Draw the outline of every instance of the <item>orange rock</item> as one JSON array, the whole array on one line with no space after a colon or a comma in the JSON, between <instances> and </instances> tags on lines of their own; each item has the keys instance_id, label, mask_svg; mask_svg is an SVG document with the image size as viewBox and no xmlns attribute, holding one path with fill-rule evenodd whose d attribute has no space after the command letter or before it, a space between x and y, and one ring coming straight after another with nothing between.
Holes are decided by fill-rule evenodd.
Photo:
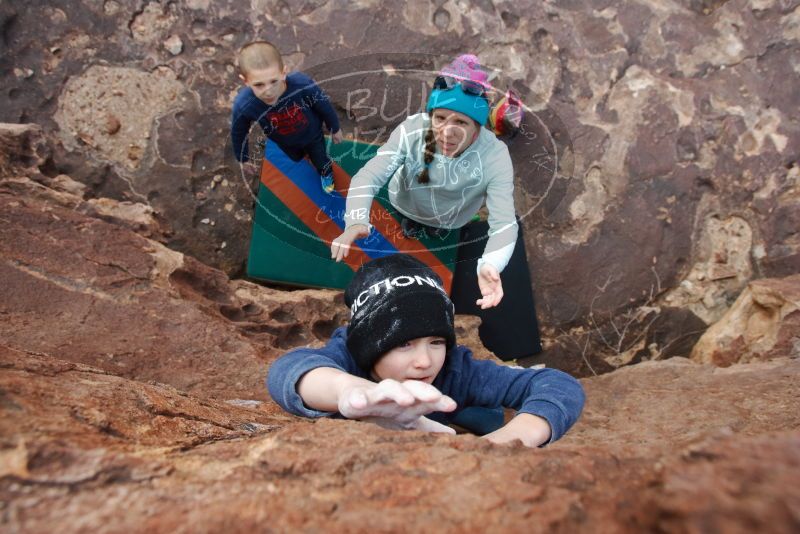
<instances>
[{"instance_id":1,"label":"orange rock","mask_svg":"<svg viewBox=\"0 0 800 534\"><path fill-rule=\"evenodd\" d=\"M703 335L693 349L691 357L694 361L722 366L727 366L734 363L768 359L784 356L800 357L800 274L778 279L764 279L750 282L727 313Z\"/></svg>"}]
</instances>

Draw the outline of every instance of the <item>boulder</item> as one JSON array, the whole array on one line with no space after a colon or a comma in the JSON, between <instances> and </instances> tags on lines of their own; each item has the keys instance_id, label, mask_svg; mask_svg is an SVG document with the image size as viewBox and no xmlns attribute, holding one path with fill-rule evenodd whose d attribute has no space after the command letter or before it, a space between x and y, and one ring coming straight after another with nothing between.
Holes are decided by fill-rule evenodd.
<instances>
[{"instance_id":1,"label":"boulder","mask_svg":"<svg viewBox=\"0 0 800 534\"><path fill-rule=\"evenodd\" d=\"M243 281L233 282L223 273L134 232L129 226L147 224L146 212L134 211L135 219L119 214L126 206L98 201L90 204L77 197L23 179L0 183L0 208L4 221L0 228L0 274L4 282L0 286L0 337L8 347L29 350L96 367L126 378L152 380L211 397L267 400L263 382L270 359L287 349L324 340L346 317L346 308L336 299L340 292L317 290L294 292L265 288Z\"/></svg>"},{"instance_id":2,"label":"boulder","mask_svg":"<svg viewBox=\"0 0 800 534\"><path fill-rule=\"evenodd\" d=\"M249 532L263 530L358 531L691 532L797 532L800 528L800 361L798 351L799 92L788 80L795 76L800 8L785 2L695 1L654 6L624 1L497 4L477 1L469 10L453 2L301 3L145 2L113 0L25 8L22 3L0 2L7 79L0 96L0 133L0 530L12 532ZM270 289L228 276L242 272L251 220L253 195L226 145L231 100L239 86L233 62L236 48L265 34L287 53L287 63L312 75L331 96L347 132L378 143L406 116L419 110L436 68L466 49L499 69L498 86L514 81L529 109L522 133L508 143L517 174L515 201L524 226L532 278L549 349L541 362L599 376L582 380L588 400L582 418L563 440L542 449L494 445L480 438L384 430L366 422L289 417L269 399L262 382L269 366L282 352L301 345L320 345L347 317L339 291ZM474 344L475 320L459 318L460 337ZM714 322L687 360L687 355L695 332ZM376 47L401 53L353 55ZM615 356L626 363L650 360L613 371Z\"/></svg>"},{"instance_id":3,"label":"boulder","mask_svg":"<svg viewBox=\"0 0 800 534\"><path fill-rule=\"evenodd\" d=\"M615 450L626 450L628 454L653 457L693 445L711 436L756 436L770 432L798 430L800 422L800 361L786 358L773 361L737 365L722 369L712 365L701 365L684 358L673 358L668 360L648 362L622 368L604 375L582 380L587 396L587 403L581 418L572 431L559 443L589 446L600 443Z\"/></svg>"},{"instance_id":4,"label":"boulder","mask_svg":"<svg viewBox=\"0 0 800 534\"><path fill-rule=\"evenodd\" d=\"M722 318L708 329L692 350L691 358L696 361L721 366L728 366L734 363L755 361L787 356L795 358L800 357L800 273L777 279L764 279L752 281Z\"/></svg>"},{"instance_id":5,"label":"boulder","mask_svg":"<svg viewBox=\"0 0 800 534\"><path fill-rule=\"evenodd\" d=\"M800 171L800 93L787 81L796 77L798 7L793 2L687 1L650 5L628 0L505 3L482 1L465 10L455 2L409 1L401 7L387 0L334 5L330 2L210 2L206 0L167 3L113 0L28 9L12 1L0 5L8 75L0 95L0 121L39 124L54 156L44 175L66 174L86 185L90 196L147 204L169 224L168 246L236 277L244 270L254 197L229 146L230 105L240 85L235 65L235 53L244 43L267 35L283 52L289 68L310 73L329 94L347 133L371 142L382 142L404 117L422 110L435 73L458 53L473 52L498 75L492 81L501 92L512 84L528 107L522 132L508 143L516 173L515 202L523 225L541 326L554 332L590 327L592 313L615 319L645 304L687 308L708 324L716 322L752 277L782 277L798 272L800 249L796 236L800 210L797 181Z\"/></svg>"},{"instance_id":6,"label":"boulder","mask_svg":"<svg viewBox=\"0 0 800 534\"><path fill-rule=\"evenodd\" d=\"M182 532L208 531L249 532L269 527L281 530L382 531L428 530L433 525L445 532L501 530L533 532L627 532L684 530L791 532L796 529L800 498L795 481L800 474L797 379L800 361L786 360L739 365L725 370L683 361L650 362L584 381L589 397L585 416L565 439L547 448L532 451L519 445L495 446L481 438L392 431L361 422L324 419L310 422L275 412L265 404L211 400L159 384L149 384L32 351L0 347L0 493L4 502L3 527L11 531Z\"/></svg>"}]
</instances>

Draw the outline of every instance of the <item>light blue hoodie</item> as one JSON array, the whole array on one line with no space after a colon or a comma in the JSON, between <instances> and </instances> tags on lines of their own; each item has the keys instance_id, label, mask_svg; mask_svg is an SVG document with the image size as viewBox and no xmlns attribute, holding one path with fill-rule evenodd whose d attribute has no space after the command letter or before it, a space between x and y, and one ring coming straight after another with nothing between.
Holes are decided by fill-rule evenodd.
<instances>
[{"instance_id":1,"label":"light blue hoodie","mask_svg":"<svg viewBox=\"0 0 800 534\"><path fill-rule=\"evenodd\" d=\"M389 201L400 213L417 222L438 228L457 229L469 222L485 202L488 209L489 236L482 259L502 271L510 259L518 233L513 197L514 183L513 165L506 145L483 126L477 138L462 154L453 158L437 153L429 167L430 183L422 184L416 180L424 168L424 138L430 124L429 114L421 113L409 117L392 132L389 139L367 163L353 176L347 199L345 218L346 226L369 223L369 211L373 197L389 181Z\"/></svg>"}]
</instances>

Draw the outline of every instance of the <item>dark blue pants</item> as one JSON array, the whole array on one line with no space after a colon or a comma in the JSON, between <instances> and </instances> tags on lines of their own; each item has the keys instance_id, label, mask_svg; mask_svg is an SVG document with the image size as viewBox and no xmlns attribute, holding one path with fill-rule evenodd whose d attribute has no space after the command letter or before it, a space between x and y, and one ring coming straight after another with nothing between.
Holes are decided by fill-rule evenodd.
<instances>
[{"instance_id":1,"label":"dark blue pants","mask_svg":"<svg viewBox=\"0 0 800 534\"><path fill-rule=\"evenodd\" d=\"M310 142L302 146L287 146L279 145L286 155L295 161L299 161L307 155L310 159L312 164L321 176L330 175L332 168L332 163L327 154L324 136L320 135Z\"/></svg>"},{"instance_id":2,"label":"dark blue pants","mask_svg":"<svg viewBox=\"0 0 800 534\"><path fill-rule=\"evenodd\" d=\"M504 420L504 412L502 408L469 407L460 411L451 422L479 436L493 432L503 426Z\"/></svg>"}]
</instances>

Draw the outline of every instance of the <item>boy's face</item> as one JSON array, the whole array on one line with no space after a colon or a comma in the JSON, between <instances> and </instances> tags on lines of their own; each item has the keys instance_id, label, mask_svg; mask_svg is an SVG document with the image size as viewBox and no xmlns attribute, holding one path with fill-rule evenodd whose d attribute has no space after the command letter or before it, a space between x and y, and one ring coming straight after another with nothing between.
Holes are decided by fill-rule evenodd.
<instances>
[{"instance_id":1,"label":"boy's face","mask_svg":"<svg viewBox=\"0 0 800 534\"><path fill-rule=\"evenodd\" d=\"M419 380L431 384L443 366L446 354L446 340L441 337L428 336L409 341L404 344L389 351L378 360L373 369L374 375L381 380L389 378L399 381L410 380Z\"/></svg>"},{"instance_id":2,"label":"boy's face","mask_svg":"<svg viewBox=\"0 0 800 534\"><path fill-rule=\"evenodd\" d=\"M285 81L286 73L286 67L282 69L276 65L263 69L255 69L239 75L242 81L252 89L256 97L269 105L274 105L286 89Z\"/></svg>"}]
</instances>

